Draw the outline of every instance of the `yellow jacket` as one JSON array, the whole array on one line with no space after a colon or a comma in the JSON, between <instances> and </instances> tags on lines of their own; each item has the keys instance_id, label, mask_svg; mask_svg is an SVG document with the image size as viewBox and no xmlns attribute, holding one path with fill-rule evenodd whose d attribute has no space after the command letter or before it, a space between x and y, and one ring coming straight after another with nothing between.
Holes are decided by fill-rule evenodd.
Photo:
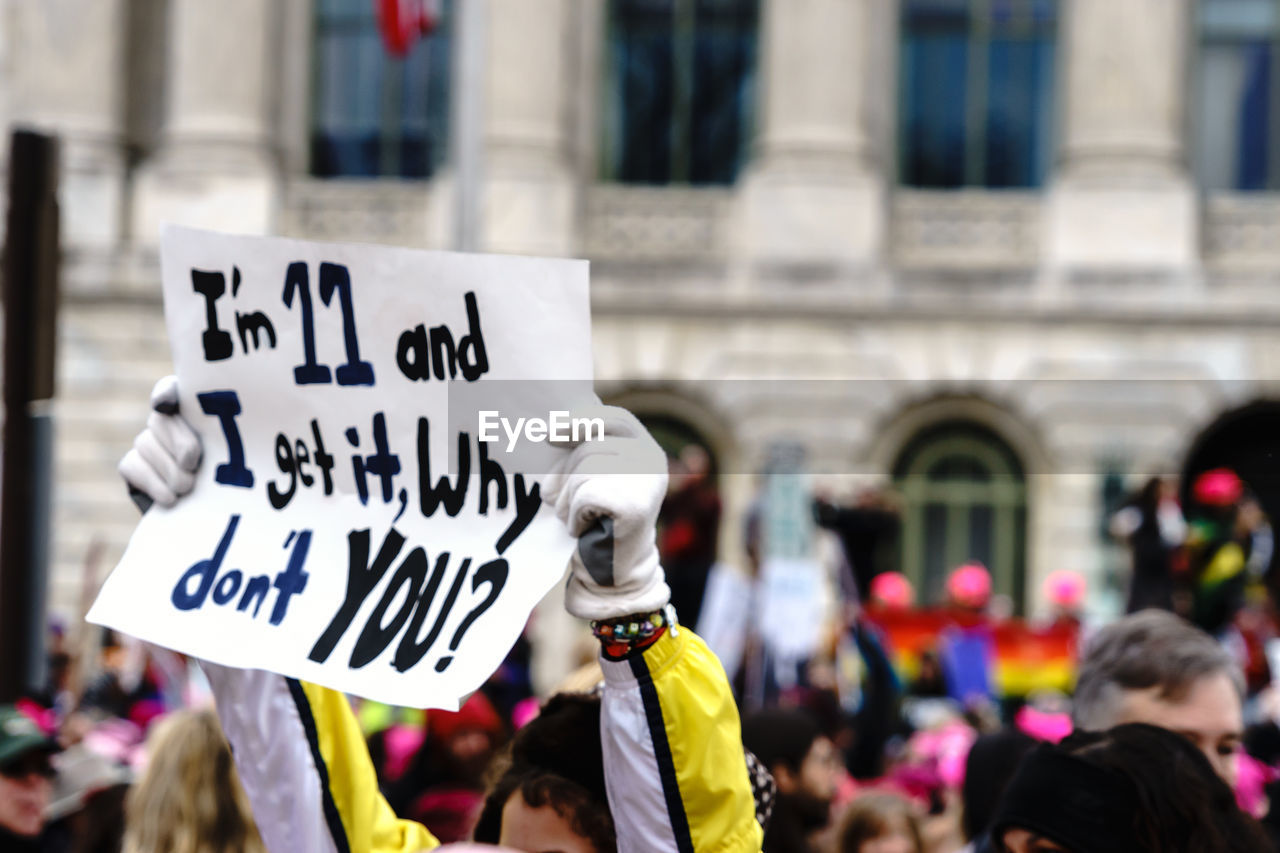
<instances>
[{"instance_id":1,"label":"yellow jacket","mask_svg":"<svg viewBox=\"0 0 1280 853\"><path fill-rule=\"evenodd\" d=\"M762 840L741 742L740 721L722 666L700 638L681 626L630 660L601 662L605 676L601 729L608 799L622 853L759 853ZM375 772L355 716L342 693L267 672L233 669L206 662L204 666L214 690L219 714L264 841L271 853L406 853L433 848L440 844L422 825L397 818L378 790Z\"/></svg>"}]
</instances>

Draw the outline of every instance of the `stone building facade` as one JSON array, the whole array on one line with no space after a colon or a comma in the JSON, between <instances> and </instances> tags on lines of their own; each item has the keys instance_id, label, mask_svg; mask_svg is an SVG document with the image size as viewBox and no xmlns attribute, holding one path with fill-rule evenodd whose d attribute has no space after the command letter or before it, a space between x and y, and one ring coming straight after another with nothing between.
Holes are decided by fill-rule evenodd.
<instances>
[{"instance_id":1,"label":"stone building facade","mask_svg":"<svg viewBox=\"0 0 1280 853\"><path fill-rule=\"evenodd\" d=\"M1062 0L1057 5L1053 158L1042 186L1010 189L904 187L898 178L902 6L898 0L760 0L752 136L746 165L731 185L637 185L600 179L600 123L607 92L608 4L602 0L485 0L482 73L466 96L481 106L478 250L590 258L597 376L601 395L686 424L715 454L725 507L721 555L741 563L740 520L752 498L755 472L778 441L800 442L813 473L867 478L921 475L912 462L959 453L982 459L1012 492L954 489L963 513L948 511L948 486L913 510L903 559L927 587L936 586L939 563L986 555L1002 589L1035 610L1041 578L1062 567L1100 579L1112 560L1099 530L1108 475L1180 474L1199 451L1213 458L1215 431L1272 423L1268 400L1280 399L1280 195L1204 190L1192 169L1200 4L1191 0ZM448 158L429 180L314 178L310 162L317 3L297 0L7 0L0 24L0 109L9 121L53 129L62 137L64 244L59 350L53 605L74 610L87 564L100 574L118 557L136 519L114 467L140 426L149 385L169 369L155 247L162 220L238 232L451 249L457 180ZM1254 488L1273 501L1264 471Z\"/></svg>"}]
</instances>

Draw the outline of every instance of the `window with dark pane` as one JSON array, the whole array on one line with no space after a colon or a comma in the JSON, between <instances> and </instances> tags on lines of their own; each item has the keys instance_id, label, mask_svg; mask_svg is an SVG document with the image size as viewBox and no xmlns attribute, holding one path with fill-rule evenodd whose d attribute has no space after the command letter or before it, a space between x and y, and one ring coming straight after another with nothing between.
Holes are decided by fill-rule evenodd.
<instances>
[{"instance_id":1,"label":"window with dark pane","mask_svg":"<svg viewBox=\"0 0 1280 853\"><path fill-rule=\"evenodd\" d=\"M610 0L608 7L608 48L606 54L606 81L602 111L603 131L602 176L609 181L650 184L728 184L734 182L747 157L754 112L759 0Z\"/></svg>"},{"instance_id":2,"label":"window with dark pane","mask_svg":"<svg viewBox=\"0 0 1280 853\"><path fill-rule=\"evenodd\" d=\"M394 57L385 49L379 32L374 3L364 0L316 0L314 21L313 102L311 141L311 174L320 177L374 177L429 178L444 160L448 135L450 60L451 0L440 3L441 17L433 33L416 41L404 57Z\"/></svg>"},{"instance_id":3,"label":"window with dark pane","mask_svg":"<svg viewBox=\"0 0 1280 853\"><path fill-rule=\"evenodd\" d=\"M910 575L922 593L925 601L936 601L942 599L948 567L948 561L946 552L947 538L947 507L940 503L925 503L923 507L923 530L924 560L922 570L917 574Z\"/></svg>"},{"instance_id":4,"label":"window with dark pane","mask_svg":"<svg viewBox=\"0 0 1280 853\"><path fill-rule=\"evenodd\" d=\"M899 118L899 165L903 185L935 188L984 187L999 189L1042 186L1050 165L1054 132L1054 103L1058 0L902 0Z\"/></svg>"},{"instance_id":5,"label":"window with dark pane","mask_svg":"<svg viewBox=\"0 0 1280 853\"><path fill-rule=\"evenodd\" d=\"M1021 609L1025 589L1026 545L1026 486L1022 465L1011 448L996 434L980 424L963 421L946 421L923 430L901 452L894 469L895 486L902 498L901 570L917 585L926 601L940 602L948 572L967 561L979 561L991 571L996 591L1010 596Z\"/></svg>"},{"instance_id":6,"label":"window with dark pane","mask_svg":"<svg viewBox=\"0 0 1280 853\"><path fill-rule=\"evenodd\" d=\"M1280 46L1280 0L1201 0L1196 9L1199 38L1193 130L1196 163L1201 185L1210 190L1274 190L1280 188L1280 64L1277 60L1277 50Z\"/></svg>"}]
</instances>

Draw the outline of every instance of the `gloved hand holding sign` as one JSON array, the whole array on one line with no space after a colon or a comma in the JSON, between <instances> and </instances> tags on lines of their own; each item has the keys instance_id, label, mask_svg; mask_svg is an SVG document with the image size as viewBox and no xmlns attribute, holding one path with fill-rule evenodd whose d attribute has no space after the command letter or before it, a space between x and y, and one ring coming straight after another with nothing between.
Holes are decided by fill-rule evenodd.
<instances>
[{"instance_id":1,"label":"gloved hand holding sign","mask_svg":"<svg viewBox=\"0 0 1280 853\"><path fill-rule=\"evenodd\" d=\"M573 412L572 416L604 420L604 439L557 443L568 451L556 470L543 481L542 495L580 543L571 561L571 574L566 593L566 609L579 618L598 620L663 609L670 597L656 549L656 520L667 486L666 455L632 413L619 407L601 406ZM193 488L202 453L199 437L178 410L177 378L169 375L157 382L151 396L152 411L145 427L118 466L133 498L144 511L154 502L169 508Z\"/></svg>"},{"instance_id":2,"label":"gloved hand holding sign","mask_svg":"<svg viewBox=\"0 0 1280 853\"><path fill-rule=\"evenodd\" d=\"M120 461L117 469L129 487L130 495L144 513L154 502L169 508L180 498L192 490L202 455L200 440L193 428L178 412L178 385L176 376L170 375L158 380L151 394L151 412L145 429L136 437L133 447Z\"/></svg>"},{"instance_id":3,"label":"gloved hand holding sign","mask_svg":"<svg viewBox=\"0 0 1280 853\"><path fill-rule=\"evenodd\" d=\"M542 483L542 495L579 543L570 563L571 572L566 591L566 610L582 619L601 620L660 610L668 603L670 592L660 565L656 542L656 521L668 484L666 455L635 416L621 407L602 406L573 412L572 417L598 418L604 421L604 438L576 442L555 442L571 451Z\"/></svg>"}]
</instances>

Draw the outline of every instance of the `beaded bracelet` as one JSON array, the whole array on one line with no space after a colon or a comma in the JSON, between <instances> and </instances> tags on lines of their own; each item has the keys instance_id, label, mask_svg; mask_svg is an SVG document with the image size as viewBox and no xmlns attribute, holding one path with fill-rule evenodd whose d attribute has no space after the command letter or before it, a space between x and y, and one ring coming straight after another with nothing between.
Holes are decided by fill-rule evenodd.
<instances>
[{"instance_id":1,"label":"beaded bracelet","mask_svg":"<svg viewBox=\"0 0 1280 853\"><path fill-rule=\"evenodd\" d=\"M664 628L671 626L673 630L676 623L674 609L669 603L661 610L645 613L633 614L609 620L596 620L591 622L591 629L595 637L603 643L614 645L627 645L632 646L642 644L658 635Z\"/></svg>"}]
</instances>

